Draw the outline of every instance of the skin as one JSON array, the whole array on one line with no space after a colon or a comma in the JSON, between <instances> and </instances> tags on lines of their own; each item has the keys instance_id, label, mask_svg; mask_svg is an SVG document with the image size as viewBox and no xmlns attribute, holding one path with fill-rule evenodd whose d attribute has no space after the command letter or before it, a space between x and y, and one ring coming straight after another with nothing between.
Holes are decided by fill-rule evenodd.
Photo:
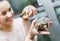
<instances>
[{"instance_id":1,"label":"skin","mask_svg":"<svg viewBox=\"0 0 60 41\"><path fill-rule=\"evenodd\" d=\"M13 19L14 13L12 9L7 1L3 1L1 2L0 3L0 30L9 31L11 30ZM5 5L4 6L4 4L5 4Z\"/></svg>"}]
</instances>

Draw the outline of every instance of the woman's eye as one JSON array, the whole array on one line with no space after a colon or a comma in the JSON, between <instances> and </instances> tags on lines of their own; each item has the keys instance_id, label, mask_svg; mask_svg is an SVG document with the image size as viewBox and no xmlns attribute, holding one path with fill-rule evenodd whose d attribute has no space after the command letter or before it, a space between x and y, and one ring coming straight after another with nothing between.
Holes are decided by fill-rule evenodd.
<instances>
[{"instance_id":1,"label":"woman's eye","mask_svg":"<svg viewBox=\"0 0 60 41\"><path fill-rule=\"evenodd\" d=\"M8 11L12 11L11 10L10 6Z\"/></svg>"},{"instance_id":2,"label":"woman's eye","mask_svg":"<svg viewBox=\"0 0 60 41\"><path fill-rule=\"evenodd\" d=\"M1 15L6 15L6 11L5 11L1 13L3 14Z\"/></svg>"}]
</instances>

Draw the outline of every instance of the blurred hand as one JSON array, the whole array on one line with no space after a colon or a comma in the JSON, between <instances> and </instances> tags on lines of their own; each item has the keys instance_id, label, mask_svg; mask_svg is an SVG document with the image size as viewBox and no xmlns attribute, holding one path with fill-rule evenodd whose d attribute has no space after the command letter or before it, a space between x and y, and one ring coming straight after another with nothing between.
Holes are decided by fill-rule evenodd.
<instances>
[{"instance_id":1,"label":"blurred hand","mask_svg":"<svg viewBox=\"0 0 60 41\"><path fill-rule=\"evenodd\" d=\"M50 26L54 23L51 21L48 22L48 27L52 27Z\"/></svg>"},{"instance_id":2,"label":"blurred hand","mask_svg":"<svg viewBox=\"0 0 60 41\"><path fill-rule=\"evenodd\" d=\"M49 35L51 33L44 31L38 32L36 26L36 24L38 20L38 18L37 18L34 20L33 21L31 25L31 27L28 33L26 40L26 41L30 40L28 41L32 40L31 41L33 40L35 35L42 34L46 35L47 33ZM48 22L48 27L50 27L52 23L53 22Z\"/></svg>"},{"instance_id":3,"label":"blurred hand","mask_svg":"<svg viewBox=\"0 0 60 41\"><path fill-rule=\"evenodd\" d=\"M31 25L31 27L29 31L30 34L34 35L38 34L37 28L36 27L36 23L38 20L38 18L37 18L34 20L33 21Z\"/></svg>"},{"instance_id":4,"label":"blurred hand","mask_svg":"<svg viewBox=\"0 0 60 41\"><path fill-rule=\"evenodd\" d=\"M22 12L21 16L25 16L24 19L27 15L28 18L30 18L36 14L37 12L37 8L33 7L35 6L29 5L25 7Z\"/></svg>"},{"instance_id":5,"label":"blurred hand","mask_svg":"<svg viewBox=\"0 0 60 41\"><path fill-rule=\"evenodd\" d=\"M37 29L36 31L35 25L38 19L37 18L32 22L31 27L29 31L25 41L33 41L35 35L38 34Z\"/></svg>"},{"instance_id":6,"label":"blurred hand","mask_svg":"<svg viewBox=\"0 0 60 41\"><path fill-rule=\"evenodd\" d=\"M50 34L50 32L46 31L44 31L38 32L36 26L36 24L38 20L38 18L37 18L34 20L33 21L31 25L31 29L30 27L29 33L32 35L43 34ZM52 24L52 22L50 20L48 23L48 29Z\"/></svg>"}]
</instances>

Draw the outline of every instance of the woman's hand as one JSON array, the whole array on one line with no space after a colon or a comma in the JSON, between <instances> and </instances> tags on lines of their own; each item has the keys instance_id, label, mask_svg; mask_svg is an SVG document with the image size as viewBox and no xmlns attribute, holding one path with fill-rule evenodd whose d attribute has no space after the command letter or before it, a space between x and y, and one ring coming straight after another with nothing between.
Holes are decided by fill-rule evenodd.
<instances>
[{"instance_id":1,"label":"woman's hand","mask_svg":"<svg viewBox=\"0 0 60 41\"><path fill-rule=\"evenodd\" d=\"M33 21L31 25L31 27L28 34L27 38L33 40L35 35L42 34L50 34L50 33L45 31L41 31L40 33L37 31L36 24L38 20L38 18L37 18L34 20ZM52 24L53 23L49 21L48 23L48 27L50 27Z\"/></svg>"},{"instance_id":2,"label":"woman's hand","mask_svg":"<svg viewBox=\"0 0 60 41\"><path fill-rule=\"evenodd\" d=\"M33 22L32 21L31 27L29 31L25 41L33 41L34 37L34 36L38 34L38 32L35 27L36 23L38 19L37 17Z\"/></svg>"}]
</instances>

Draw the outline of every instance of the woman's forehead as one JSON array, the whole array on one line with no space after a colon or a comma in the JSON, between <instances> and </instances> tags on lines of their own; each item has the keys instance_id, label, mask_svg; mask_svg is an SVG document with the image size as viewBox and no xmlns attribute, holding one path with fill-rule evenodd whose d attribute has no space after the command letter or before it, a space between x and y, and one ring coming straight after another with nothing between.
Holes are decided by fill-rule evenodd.
<instances>
[{"instance_id":1,"label":"woman's forehead","mask_svg":"<svg viewBox=\"0 0 60 41\"><path fill-rule=\"evenodd\" d=\"M3 1L1 2L0 3L0 11L2 11L7 10L10 6L11 5L7 2L9 1Z\"/></svg>"}]
</instances>

